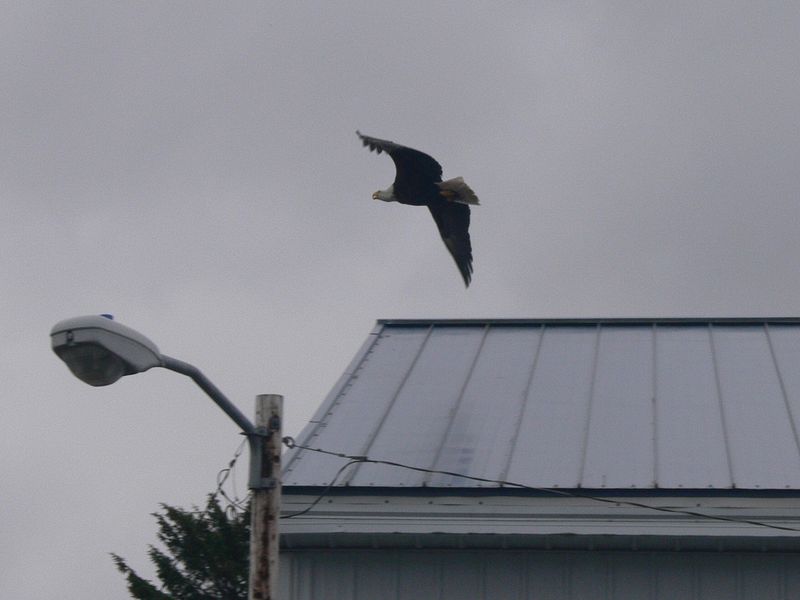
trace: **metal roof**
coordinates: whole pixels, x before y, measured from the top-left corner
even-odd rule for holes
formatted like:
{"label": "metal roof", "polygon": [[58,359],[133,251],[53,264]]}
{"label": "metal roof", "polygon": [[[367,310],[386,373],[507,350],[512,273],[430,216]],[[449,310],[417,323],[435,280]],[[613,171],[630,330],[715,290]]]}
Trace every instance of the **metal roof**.
{"label": "metal roof", "polygon": [[[420,467],[547,488],[800,490],[800,319],[386,320],[380,321],[298,440],[298,444]],[[366,463],[353,465],[341,474],[334,485],[361,487],[497,488],[499,484]],[[325,486],[346,460],[297,448],[286,455],[285,486]]]}

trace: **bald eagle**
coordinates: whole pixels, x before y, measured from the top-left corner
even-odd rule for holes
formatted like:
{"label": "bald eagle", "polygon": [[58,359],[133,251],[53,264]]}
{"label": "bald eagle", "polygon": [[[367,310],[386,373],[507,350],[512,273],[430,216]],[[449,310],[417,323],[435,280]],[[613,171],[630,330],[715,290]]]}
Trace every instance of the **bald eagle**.
{"label": "bald eagle", "polygon": [[479,205],[479,199],[461,177],[442,181],[442,168],[436,160],[423,152],[388,141],[366,136],[356,131],[363,145],[378,153],[385,152],[392,158],[396,168],[395,181],[385,190],[377,191],[372,195],[373,199],[411,205],[428,206],[444,243],[453,257],[467,287],[470,283],[473,271],[471,244],[468,230],[470,222],[470,204]]}

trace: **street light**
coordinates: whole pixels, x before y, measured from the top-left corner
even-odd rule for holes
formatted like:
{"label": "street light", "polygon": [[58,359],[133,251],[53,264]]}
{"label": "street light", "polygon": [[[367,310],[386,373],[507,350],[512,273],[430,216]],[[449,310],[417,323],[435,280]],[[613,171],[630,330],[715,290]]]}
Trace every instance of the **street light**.
{"label": "street light", "polygon": [[92,386],[104,386],[112,384],[123,376],[140,373],[155,367],[162,367],[190,377],[239,427],[247,438],[250,450],[249,488],[252,492],[250,558],[249,598],[276,599],[278,544],[277,518],[280,500],[280,453],[282,396],[262,395],[257,397],[257,427],[198,369],[192,365],[161,353],[153,342],[140,333],[115,321],[110,315],[92,315],[72,318],[60,321],[51,330],[52,349],[65,363],[75,376]]}

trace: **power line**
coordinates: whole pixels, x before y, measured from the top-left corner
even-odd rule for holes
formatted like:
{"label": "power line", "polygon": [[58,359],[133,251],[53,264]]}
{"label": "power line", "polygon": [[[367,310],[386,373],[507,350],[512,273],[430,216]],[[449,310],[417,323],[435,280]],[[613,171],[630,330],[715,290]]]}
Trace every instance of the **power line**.
{"label": "power line", "polygon": [[500,486],[511,487],[572,498],[586,499],[591,501],[619,506],[625,506],[704,519],[750,525],[785,531],[800,532],[800,528],[777,525],[760,521],[713,515],[689,510],[655,506],[628,500],[614,499],[569,491],[561,489],[537,487],[506,480],[478,477],[450,471],[425,468],[387,460],[375,459],[365,456],[351,455],[297,444],[293,438],[286,436],[282,442],[289,448],[297,448],[350,460],[336,474],[332,480],[311,505],[302,511],[282,517],[287,518],[295,517],[308,512],[321,501],[330,490],[343,471],[352,464],[361,463],[378,464],[430,474],[446,475],[484,483],[492,483]]}
{"label": "power line", "polygon": [[[235,466],[238,459],[242,453],[247,440],[245,438],[239,445],[232,458],[226,467],[220,470],[217,475],[217,487],[212,495],[214,498],[221,497],[228,503],[226,508],[234,512],[240,512],[246,510],[247,506],[247,499],[240,499],[236,491],[235,470]],[[229,478],[231,479],[233,492],[233,499],[229,494],[225,492],[224,485]]]}
{"label": "power line", "polygon": [[339,469],[331,481],[317,498],[307,507],[301,511],[281,516],[280,519],[288,519],[303,515],[311,511],[324,497],[333,486],[341,474],[350,466],[357,463],[365,462],[361,460],[351,460]]}

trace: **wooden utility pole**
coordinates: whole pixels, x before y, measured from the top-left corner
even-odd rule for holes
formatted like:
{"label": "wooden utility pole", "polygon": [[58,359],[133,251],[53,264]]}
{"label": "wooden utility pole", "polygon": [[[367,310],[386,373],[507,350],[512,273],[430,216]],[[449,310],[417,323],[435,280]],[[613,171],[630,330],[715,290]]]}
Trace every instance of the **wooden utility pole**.
{"label": "wooden utility pole", "polygon": [[282,411],[283,397],[279,395],[260,395],[256,397],[255,428],[266,435],[261,438],[261,485],[252,489],[251,506],[250,561],[248,600],[278,600],[279,533],[278,529],[281,499],[281,467]]}

